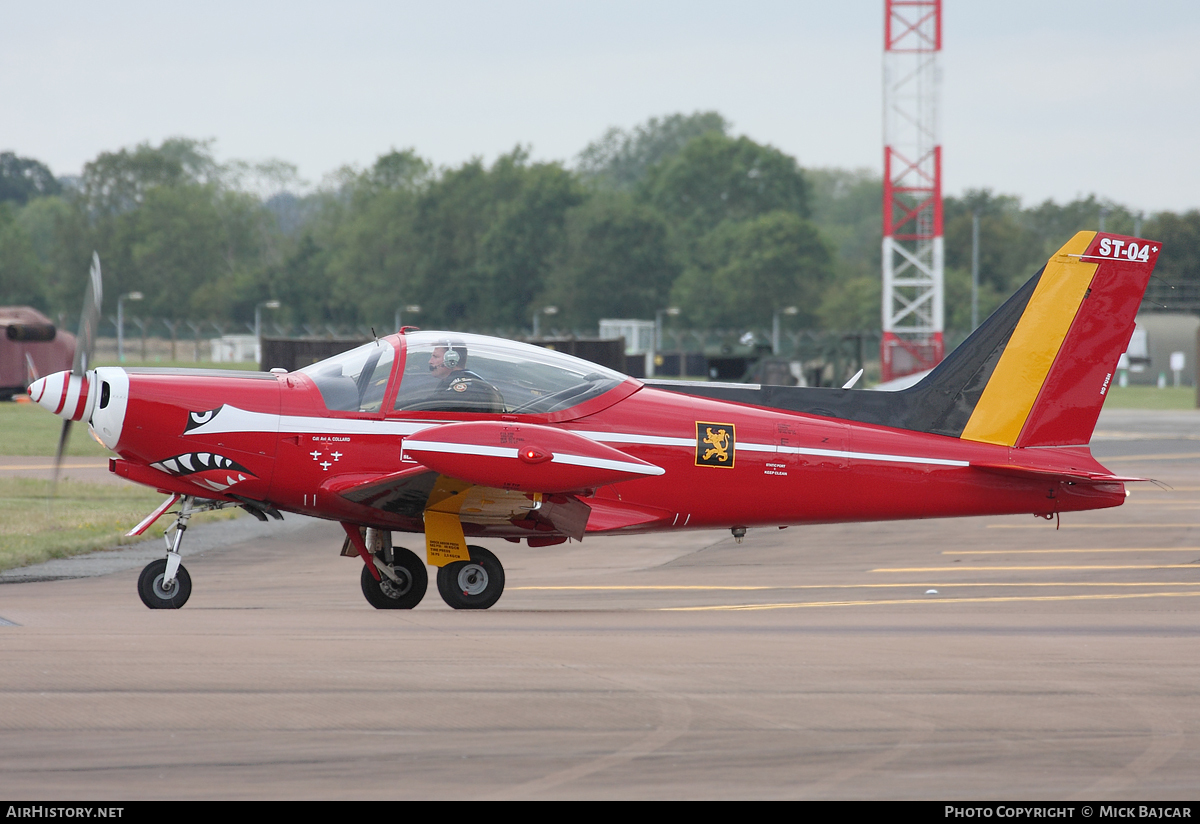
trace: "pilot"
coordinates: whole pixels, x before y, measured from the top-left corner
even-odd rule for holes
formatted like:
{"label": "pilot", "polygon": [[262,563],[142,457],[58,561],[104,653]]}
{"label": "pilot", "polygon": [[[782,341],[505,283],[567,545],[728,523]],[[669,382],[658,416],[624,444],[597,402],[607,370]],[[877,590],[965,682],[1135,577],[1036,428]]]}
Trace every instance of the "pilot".
{"label": "pilot", "polygon": [[500,413],[505,411],[503,397],[497,389],[477,374],[466,369],[468,350],[463,342],[446,339],[437,342],[428,364],[429,371],[440,380],[431,397],[432,403],[422,405],[439,411]]}

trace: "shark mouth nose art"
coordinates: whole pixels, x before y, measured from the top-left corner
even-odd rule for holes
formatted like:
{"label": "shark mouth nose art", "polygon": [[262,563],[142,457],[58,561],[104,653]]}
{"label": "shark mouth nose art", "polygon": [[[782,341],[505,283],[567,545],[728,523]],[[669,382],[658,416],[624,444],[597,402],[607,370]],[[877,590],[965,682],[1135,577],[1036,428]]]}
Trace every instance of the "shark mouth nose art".
{"label": "shark mouth nose art", "polygon": [[182,454],[151,464],[151,467],[178,477],[186,477],[191,481],[208,487],[216,491],[223,491],[253,476],[248,469],[234,461],[219,454],[204,452],[191,452]]}

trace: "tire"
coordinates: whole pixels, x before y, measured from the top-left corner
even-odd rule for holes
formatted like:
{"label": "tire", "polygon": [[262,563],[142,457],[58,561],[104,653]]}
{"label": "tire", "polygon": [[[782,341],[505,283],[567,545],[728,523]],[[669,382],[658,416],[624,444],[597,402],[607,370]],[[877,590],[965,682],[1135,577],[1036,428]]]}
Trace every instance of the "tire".
{"label": "tire", "polygon": [[138,584],[139,597],[149,609],[179,609],[189,600],[192,587],[189,573],[181,563],[177,570],[174,585],[170,590],[164,590],[162,584],[165,575],[167,562],[164,558],[149,563],[140,574]]}
{"label": "tire", "polygon": [[418,605],[425,595],[428,585],[428,573],[424,562],[414,553],[402,547],[393,547],[393,568],[400,581],[399,585],[381,572],[382,580],[376,581],[370,569],[364,564],[360,579],[362,591],[367,601],[377,609],[411,609]]}
{"label": "tire", "polygon": [[471,560],[454,562],[438,569],[437,582],[439,592],[445,602],[455,609],[488,609],[498,601],[502,594],[505,582],[504,570],[498,559],[489,551],[481,547],[468,546]]}

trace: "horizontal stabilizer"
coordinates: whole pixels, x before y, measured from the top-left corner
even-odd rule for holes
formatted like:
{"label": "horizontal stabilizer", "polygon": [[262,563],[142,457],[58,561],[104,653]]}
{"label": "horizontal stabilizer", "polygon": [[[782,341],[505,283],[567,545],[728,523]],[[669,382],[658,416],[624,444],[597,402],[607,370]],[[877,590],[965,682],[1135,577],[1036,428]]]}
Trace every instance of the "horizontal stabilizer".
{"label": "horizontal stabilizer", "polygon": [[997,474],[1029,479],[1043,479],[1049,481],[1075,483],[1111,483],[1140,482],[1150,480],[1145,478],[1113,475],[1107,472],[1090,472],[1001,464],[978,463],[972,462],[971,467]]}

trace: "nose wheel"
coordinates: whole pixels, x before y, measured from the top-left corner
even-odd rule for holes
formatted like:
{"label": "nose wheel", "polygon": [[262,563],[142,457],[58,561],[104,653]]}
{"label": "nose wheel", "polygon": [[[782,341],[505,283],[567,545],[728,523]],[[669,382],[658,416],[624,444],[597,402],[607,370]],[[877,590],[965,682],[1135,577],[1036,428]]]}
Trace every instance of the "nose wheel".
{"label": "nose wheel", "polygon": [[240,504],[234,502],[199,499],[189,496],[172,495],[158,508],[127,534],[131,536],[142,534],[177,501],[182,501],[174,522],[164,533],[166,548],[166,558],[153,561],[145,567],[139,577],[138,591],[142,601],[149,609],[178,609],[185,605],[191,593],[191,577],[180,562],[180,549],[189,519],[194,513],[236,506],[241,506],[265,521],[265,512],[282,521],[282,516],[273,508],[250,501]]}
{"label": "nose wheel", "polygon": [[479,546],[468,546],[470,560],[450,563],[438,569],[437,584],[440,595],[447,604],[456,609],[487,609],[496,603],[502,595],[505,582],[504,570],[498,559],[489,551]]}
{"label": "nose wheel", "polygon": [[[166,558],[153,561],[144,568],[139,577],[138,590],[142,602],[150,609],[179,609],[187,602],[192,590],[190,575],[180,562],[179,552],[188,521],[193,513],[199,509],[191,496],[185,496],[175,521],[164,534],[167,551]],[[169,504],[165,505],[150,517],[155,519]]]}
{"label": "nose wheel", "polygon": [[190,576],[185,567],[179,565],[175,571],[173,578],[168,579],[167,574],[168,560],[158,559],[147,565],[140,574],[138,584],[138,591],[142,601],[149,609],[179,609],[185,604],[190,596],[192,587]]}

